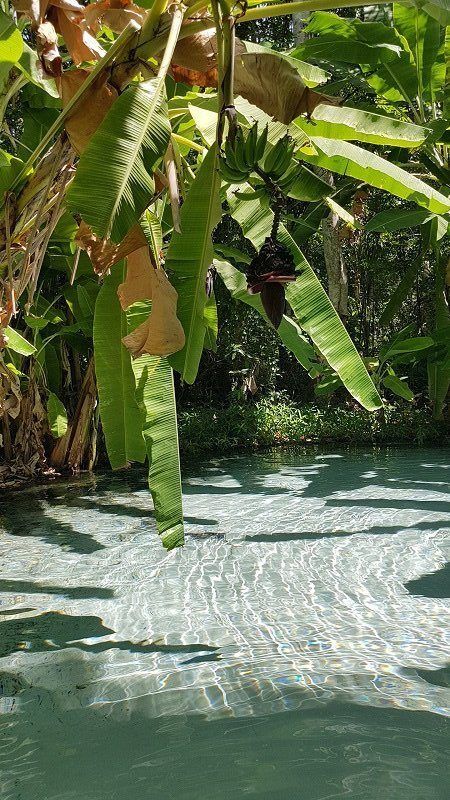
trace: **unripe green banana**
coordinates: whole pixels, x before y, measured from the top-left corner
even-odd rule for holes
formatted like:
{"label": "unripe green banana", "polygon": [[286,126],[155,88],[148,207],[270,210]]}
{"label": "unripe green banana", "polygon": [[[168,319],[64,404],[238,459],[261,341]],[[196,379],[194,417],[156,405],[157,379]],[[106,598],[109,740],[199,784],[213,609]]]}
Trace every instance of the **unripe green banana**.
{"label": "unripe green banana", "polygon": [[231,139],[227,139],[225,143],[224,152],[225,160],[229,167],[233,170],[239,170],[236,160],[234,148],[230,140]]}
{"label": "unripe green banana", "polygon": [[250,201],[262,198],[264,196],[266,196],[266,190],[264,186],[252,192],[240,192],[238,191],[234,192],[234,196],[238,199],[242,201]]}
{"label": "unripe green banana", "polygon": [[247,181],[248,177],[248,172],[243,173],[243,172],[236,169],[232,169],[224,159],[220,159],[220,173],[224,180],[232,184],[237,183],[241,183]]}
{"label": "unripe green banana", "polygon": [[249,131],[248,131],[245,144],[245,157],[246,163],[249,169],[253,170],[256,162],[256,148],[258,135],[257,126],[256,122]]}
{"label": "unripe green banana", "polygon": [[268,125],[267,123],[257,140],[255,156],[255,162],[259,162],[263,159],[267,143],[268,135]]}
{"label": "unripe green banana", "polygon": [[236,133],[234,144],[234,153],[237,166],[240,171],[249,173],[249,168],[247,164],[245,150],[245,146],[246,144],[243,133],[240,127]]}

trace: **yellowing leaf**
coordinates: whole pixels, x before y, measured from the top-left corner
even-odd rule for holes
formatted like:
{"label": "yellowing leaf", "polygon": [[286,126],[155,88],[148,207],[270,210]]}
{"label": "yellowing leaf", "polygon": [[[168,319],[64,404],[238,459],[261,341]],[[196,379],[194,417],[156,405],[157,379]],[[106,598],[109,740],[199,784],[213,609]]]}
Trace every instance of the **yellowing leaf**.
{"label": "yellowing leaf", "polygon": [[135,251],[128,256],[127,261],[127,271],[125,281],[118,286],[118,295],[123,311],[136,302],[147,300],[151,300],[153,291],[153,273],[155,269],[150,257],[149,248],[146,246]]}
{"label": "yellowing leaf", "polygon": [[152,270],[151,274],[152,286],[152,310],[148,318],[131,333],[122,339],[123,344],[128,348],[134,359],[145,353],[157,356],[166,356],[181,350],[185,343],[185,334],[176,314],[178,295],[162,269]]}
{"label": "yellowing leaf", "polygon": [[139,225],[135,225],[124,238],[120,244],[115,244],[106,239],[102,239],[93,234],[91,229],[87,224],[82,221],[77,232],[75,239],[76,244],[82,249],[86,251],[92,263],[94,270],[97,274],[103,274],[115,264],[135,251],[146,245],[146,239],[142,230]]}
{"label": "yellowing leaf", "polygon": [[[71,143],[79,155],[83,152],[91,137],[103,120],[107,112],[118,96],[116,89],[104,81],[106,76],[102,75],[94,82],[84,96],[82,101],[74,110],[66,122],[65,127]],[[89,75],[89,71],[82,69],[64,71],[60,79],[59,86],[63,107],[65,107]]]}

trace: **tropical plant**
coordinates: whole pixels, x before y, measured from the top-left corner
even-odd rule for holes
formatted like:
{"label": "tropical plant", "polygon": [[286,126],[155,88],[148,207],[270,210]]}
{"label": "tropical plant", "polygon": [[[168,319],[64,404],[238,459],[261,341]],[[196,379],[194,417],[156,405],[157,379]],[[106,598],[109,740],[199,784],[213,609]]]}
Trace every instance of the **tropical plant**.
{"label": "tropical plant", "polygon": [[[183,543],[183,523],[173,371],[188,383],[195,382],[203,349],[216,346],[217,316],[213,287],[215,269],[235,298],[254,305],[313,378],[331,368],[356,400],[371,411],[382,406],[378,390],[320,282],[299,248],[290,214],[292,202],[335,209],[349,225],[356,222],[340,203],[363,182],[415,203],[440,232],[450,210],[449,196],[370,146],[408,151],[431,142],[430,161],[437,170],[435,148],[446,148],[444,125],[426,126],[420,110],[414,122],[403,121],[395,112],[378,114],[351,108],[321,91],[330,74],[297,51],[284,53],[237,39],[236,27],[243,22],[333,6],[331,2],[312,0],[280,5],[233,4],[227,0],[194,0],[185,4],[156,0],[140,6],[120,0],[98,0],[84,7],[73,0],[30,4],[17,0],[16,10],[5,7],[0,16],[0,52],[4,148],[1,153],[2,225],[0,333],[4,354],[0,364],[4,452],[19,451],[29,467],[46,461],[42,441],[52,437],[51,464],[92,464],[96,430],[95,379],[98,387],[99,411],[111,466],[118,467],[147,458],[157,526],[167,548]],[[402,69],[409,35],[407,21],[402,35],[355,25],[347,47],[390,75],[393,65]],[[244,254],[235,253],[235,265],[224,261],[212,235],[222,216],[232,216],[255,251],[250,264]],[[440,53],[441,25],[450,21],[440,1],[428,2],[420,12],[407,0],[408,11],[438,31],[436,55]],[[422,42],[410,40],[421,69],[419,96],[430,74],[441,81]],[[76,400],[66,412],[56,374],[60,365],[76,387]],[[448,99],[442,87],[426,100],[437,110]],[[318,174],[323,167],[338,176],[333,187]],[[24,112],[19,119],[14,112],[19,98]],[[33,431],[34,454],[24,430]]]}

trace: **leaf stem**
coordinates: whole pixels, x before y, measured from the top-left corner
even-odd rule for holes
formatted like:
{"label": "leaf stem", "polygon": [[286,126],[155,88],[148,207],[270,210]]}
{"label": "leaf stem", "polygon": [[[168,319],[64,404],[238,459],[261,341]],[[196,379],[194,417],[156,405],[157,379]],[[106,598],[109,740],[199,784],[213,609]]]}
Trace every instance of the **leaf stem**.
{"label": "leaf stem", "polygon": [[[336,10],[336,0],[302,0],[298,2],[291,2],[278,4],[271,6],[258,6],[249,10],[235,21],[238,23],[245,22],[261,19],[268,17],[289,15],[299,12],[321,10]],[[359,7],[361,4],[361,0],[341,0],[339,7],[342,8]],[[386,0],[374,0],[373,5],[387,5]]]}

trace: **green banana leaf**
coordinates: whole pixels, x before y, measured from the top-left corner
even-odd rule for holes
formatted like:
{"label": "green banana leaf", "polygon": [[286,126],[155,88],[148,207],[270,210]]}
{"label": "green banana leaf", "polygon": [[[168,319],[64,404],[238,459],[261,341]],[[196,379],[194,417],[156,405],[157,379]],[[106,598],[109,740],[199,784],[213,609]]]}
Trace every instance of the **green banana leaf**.
{"label": "green banana leaf", "polygon": [[26,356],[30,356],[36,352],[36,347],[25,339],[19,332],[9,326],[4,329],[4,335],[7,348],[19,354]]}
{"label": "green banana leaf", "polygon": [[[310,337],[318,349],[338,375],[352,396],[368,410],[374,410],[382,406],[382,401],[368,372],[349,335],[316,275],[286,229],[280,227],[279,238],[292,254],[298,276],[296,282],[286,285],[286,296],[300,326]],[[244,202],[233,199],[233,190],[228,193],[231,214],[241,226],[244,234],[258,250],[270,233],[273,217],[272,211],[261,206],[258,200]]]}
{"label": "green banana leaf", "polygon": [[[284,315],[277,332],[281,340],[288,350],[293,354],[308,373],[313,377],[317,374],[317,369],[319,365],[314,348],[302,334],[299,325],[292,319]],[[259,295],[250,295],[247,290],[247,283],[245,275],[228,262],[215,261],[214,265],[219,275],[235,300],[239,300],[252,307],[270,324],[266,315]]]}
{"label": "green banana leaf", "polygon": [[217,167],[217,150],[214,144],[204,159],[189,190],[180,212],[181,233],[173,232],[167,254],[165,266],[170,276],[171,281],[178,293],[178,301],[177,314],[185,332],[186,342],[183,349],[169,357],[170,365],[178,371],[187,383],[193,383],[197,374],[204,343],[206,329],[204,314],[206,299],[206,275],[214,256],[212,240],[212,233],[221,216],[219,193],[220,180]]}
{"label": "green banana leaf", "polygon": [[[422,225],[434,218],[434,215],[425,209],[417,208],[411,209],[391,209],[379,212],[365,225],[366,232],[393,232]],[[440,217],[442,225],[448,227],[449,223],[445,218]]]}
{"label": "green banana leaf", "polygon": [[131,85],[120,95],[91,139],[80,159],[74,180],[68,192],[67,204],[70,211],[78,213],[99,237],[110,237],[113,241],[120,242],[132,226],[136,224],[149,202],[153,191],[152,169],[166,151],[171,131],[168,119],[163,78],[155,78],[144,83]]}
{"label": "green banana leaf", "polygon": [[295,122],[306,134],[314,137],[318,136],[333,139],[351,141],[355,140],[374,144],[410,148],[417,148],[422,144],[430,133],[430,129],[383,115],[345,106],[337,108],[326,104],[320,104],[313,112],[309,120],[300,116]]}
{"label": "green banana leaf", "polygon": [[11,16],[0,9],[0,89],[3,89],[7,81],[11,69],[21,57],[23,50],[23,40],[20,32],[13,20]]}
{"label": "green banana leaf", "polygon": [[[143,355],[131,362],[136,384],[136,400],[143,413],[144,422],[142,431],[148,456],[149,466],[148,481],[154,504],[156,524],[164,547],[169,550],[184,544],[182,496],[175,394],[174,389],[173,372],[166,358],[147,355]],[[128,331],[132,331],[148,317],[151,309],[151,303],[136,303],[127,310]]]}
{"label": "green banana leaf", "polygon": [[97,297],[95,309],[93,332],[95,369],[98,389],[100,414],[109,461],[113,469],[124,467],[131,461],[143,462],[145,458],[145,444],[142,435],[143,416],[135,400],[135,383],[130,354],[120,341],[127,333],[126,317],[121,309],[117,294],[117,287],[124,279],[123,262],[113,268],[110,275],[106,277]]}
{"label": "green banana leaf", "polygon": [[47,403],[47,413],[50,431],[55,438],[60,438],[66,434],[68,427],[68,421],[67,412],[63,403],[53,392],[49,392]]}
{"label": "green banana leaf", "polygon": [[420,205],[437,214],[444,214],[450,211],[450,199],[406,171],[375,154],[348,142],[319,137],[312,137],[313,151],[302,149],[302,158],[313,164],[340,174],[353,177],[377,188],[383,189],[398,197],[415,202]]}
{"label": "green banana leaf", "polygon": [[292,57],[308,60],[321,60],[336,63],[342,62],[373,65],[395,61],[399,56],[402,48],[394,31],[381,23],[372,22],[364,23],[356,19],[344,19],[333,13],[317,11],[304,31],[308,34],[319,34],[308,39],[291,53]]}
{"label": "green banana leaf", "polygon": [[406,40],[414,59],[418,83],[418,90],[421,95],[426,91],[431,96],[430,87],[433,67],[440,47],[441,31],[439,22],[421,10],[417,6],[409,7],[394,3],[393,8],[394,24],[396,29]]}

